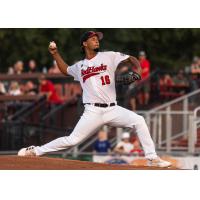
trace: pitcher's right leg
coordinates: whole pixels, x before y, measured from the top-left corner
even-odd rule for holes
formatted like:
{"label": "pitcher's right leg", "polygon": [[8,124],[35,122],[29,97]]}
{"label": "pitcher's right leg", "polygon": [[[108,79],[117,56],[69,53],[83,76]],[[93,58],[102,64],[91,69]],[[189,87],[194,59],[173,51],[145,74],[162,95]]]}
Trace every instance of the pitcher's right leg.
{"label": "pitcher's right leg", "polygon": [[91,108],[94,110],[89,109],[85,109],[85,110],[82,116],[73,131],[69,136],[61,137],[50,142],[44,145],[35,147],[30,147],[21,149],[18,153],[19,156],[38,156],[51,152],[62,150],[72,146],[76,145],[91,135],[99,128],[103,125],[103,121],[101,115],[98,111],[98,109],[95,113],[95,108]]}

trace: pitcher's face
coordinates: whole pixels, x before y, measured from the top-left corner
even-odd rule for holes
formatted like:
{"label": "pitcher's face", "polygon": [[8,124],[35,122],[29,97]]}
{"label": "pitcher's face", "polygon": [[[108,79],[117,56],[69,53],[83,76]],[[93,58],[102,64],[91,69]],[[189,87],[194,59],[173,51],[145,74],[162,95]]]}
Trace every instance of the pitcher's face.
{"label": "pitcher's face", "polygon": [[90,38],[86,41],[82,43],[84,44],[83,45],[86,49],[91,50],[99,49],[99,41],[97,36],[94,36]]}

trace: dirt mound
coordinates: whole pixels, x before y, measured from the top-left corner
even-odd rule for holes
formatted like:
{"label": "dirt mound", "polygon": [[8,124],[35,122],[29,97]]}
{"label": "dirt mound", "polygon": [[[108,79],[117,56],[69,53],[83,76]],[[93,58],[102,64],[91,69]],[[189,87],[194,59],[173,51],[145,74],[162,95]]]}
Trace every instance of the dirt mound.
{"label": "dirt mound", "polygon": [[[8,156],[0,156],[0,169],[7,170],[59,170],[155,170],[159,169],[160,170],[162,168],[149,167],[141,166],[121,165],[108,164],[92,163],[94,162],[79,161],[69,160],[57,158],[39,157],[28,157]],[[172,167],[170,168],[164,168],[167,169],[176,169]]]}

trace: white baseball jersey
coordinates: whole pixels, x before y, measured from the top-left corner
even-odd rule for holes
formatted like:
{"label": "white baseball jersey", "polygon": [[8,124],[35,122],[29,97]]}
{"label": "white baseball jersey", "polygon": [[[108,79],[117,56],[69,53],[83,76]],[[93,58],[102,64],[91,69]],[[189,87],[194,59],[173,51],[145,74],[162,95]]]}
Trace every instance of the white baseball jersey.
{"label": "white baseball jersey", "polygon": [[115,52],[110,51],[108,52],[98,52],[96,56],[89,60],[87,59],[82,60],[69,67],[68,68],[67,73],[72,76],[73,76],[75,80],[79,81],[82,87],[83,91],[83,103],[109,103],[116,102],[115,76],[115,72],[118,65],[121,61],[126,59],[130,56]]}

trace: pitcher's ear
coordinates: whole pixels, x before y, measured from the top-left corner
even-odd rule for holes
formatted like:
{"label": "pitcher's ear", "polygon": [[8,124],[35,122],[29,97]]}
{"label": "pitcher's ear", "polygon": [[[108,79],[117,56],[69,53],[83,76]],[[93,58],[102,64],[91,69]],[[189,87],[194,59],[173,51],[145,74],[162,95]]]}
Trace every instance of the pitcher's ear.
{"label": "pitcher's ear", "polygon": [[83,42],[83,47],[86,47],[87,46],[87,42]]}

